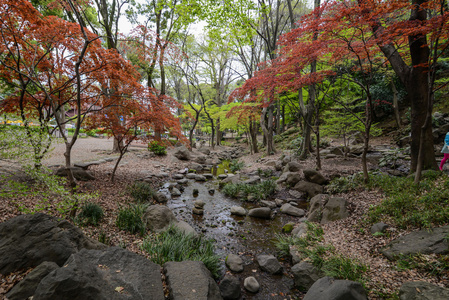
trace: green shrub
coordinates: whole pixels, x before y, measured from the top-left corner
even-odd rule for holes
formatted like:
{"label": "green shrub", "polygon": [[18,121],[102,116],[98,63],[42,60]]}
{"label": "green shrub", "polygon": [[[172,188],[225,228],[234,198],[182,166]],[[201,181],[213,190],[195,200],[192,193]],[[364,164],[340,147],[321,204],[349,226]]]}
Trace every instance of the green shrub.
{"label": "green shrub", "polygon": [[202,261],[216,279],[218,277],[221,264],[219,257],[214,254],[214,241],[206,239],[202,236],[195,236],[191,234],[186,234],[171,226],[169,229],[158,234],[149,236],[144,240],[141,248],[149,254],[151,261],[160,265],[162,265],[166,262],[171,261],[183,261],[187,260],[198,261]]}
{"label": "green shrub", "polygon": [[95,226],[100,222],[104,215],[103,209],[97,203],[91,202],[89,202],[82,206],[81,211],[77,216],[75,221],[80,224],[83,225],[91,225]]}
{"label": "green shrub", "polygon": [[363,177],[362,173],[357,173],[350,176],[344,177],[337,177],[331,180],[331,181],[326,187],[326,191],[330,194],[346,193],[355,190],[362,188],[363,189],[365,188],[363,184]]}
{"label": "green shrub", "polygon": [[133,234],[138,233],[142,235],[145,233],[146,227],[142,219],[142,217],[147,206],[139,204],[132,204],[127,207],[119,209],[119,212],[116,220],[116,224],[119,229],[127,231]]}
{"label": "green shrub", "polygon": [[245,165],[244,162],[239,162],[238,160],[234,159],[235,160],[231,160],[230,165],[230,170],[232,173],[236,173],[235,172],[243,169]]}
{"label": "green shrub", "polygon": [[156,155],[161,156],[163,156],[167,154],[166,149],[166,147],[159,142],[157,141],[151,141],[148,145],[148,150],[152,152]]}
{"label": "green shrub", "polygon": [[144,203],[148,202],[152,200],[155,193],[150,184],[140,181],[136,181],[130,186],[128,188],[129,193],[137,203]]}
{"label": "green shrub", "polygon": [[247,200],[250,195],[253,199],[257,201],[269,198],[275,192],[276,186],[275,182],[270,179],[254,185],[250,185],[241,183],[237,184],[230,184],[232,183],[227,184],[223,187],[222,191],[226,196],[234,198],[241,197]]}
{"label": "green shrub", "polygon": [[285,257],[290,254],[290,247],[294,248],[301,259],[309,262],[325,273],[325,275],[340,279],[344,279],[356,281],[365,284],[365,279],[364,274],[368,270],[368,266],[358,261],[334,253],[334,247],[331,245],[323,245],[323,230],[319,224],[308,222],[306,222],[307,228],[306,234],[300,238],[284,234],[276,236],[275,246],[276,246],[279,255]]}
{"label": "green shrub", "polygon": [[373,176],[368,187],[381,189],[385,193],[386,197],[380,204],[370,209],[368,215],[367,222],[374,223],[381,220],[393,223],[400,228],[406,228],[410,227],[419,228],[425,227],[428,228],[449,223],[449,178],[443,176],[437,172],[426,172],[419,184],[415,184],[412,178],[397,178],[384,175]]}

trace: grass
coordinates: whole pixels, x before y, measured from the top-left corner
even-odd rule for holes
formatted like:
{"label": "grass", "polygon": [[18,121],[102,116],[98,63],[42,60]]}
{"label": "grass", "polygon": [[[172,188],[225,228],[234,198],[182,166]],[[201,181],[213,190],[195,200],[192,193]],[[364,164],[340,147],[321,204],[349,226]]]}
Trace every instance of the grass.
{"label": "grass", "polygon": [[277,235],[275,245],[280,256],[285,257],[290,255],[290,247],[294,246],[301,260],[308,262],[323,271],[326,276],[330,276],[339,279],[345,279],[359,282],[363,285],[365,285],[366,279],[364,275],[368,270],[368,266],[357,260],[345,257],[339,254],[335,254],[333,246],[329,245],[323,245],[323,229],[318,224],[307,222],[307,232],[305,236],[300,238],[289,235]]}
{"label": "grass", "polygon": [[132,185],[128,187],[128,191],[132,198],[138,203],[146,203],[152,200],[155,193],[150,184],[141,181],[137,181],[132,184]]}
{"label": "grass", "polygon": [[116,220],[116,224],[119,229],[127,231],[133,234],[138,233],[142,235],[145,233],[146,227],[142,219],[144,213],[147,206],[140,204],[132,204],[127,207],[119,209],[118,215]]}
{"label": "grass", "polygon": [[82,206],[81,211],[77,216],[75,219],[75,222],[81,225],[91,225],[96,226],[100,222],[104,215],[103,209],[97,203],[89,202]]}
{"label": "grass", "polygon": [[187,235],[180,231],[174,227],[167,228],[167,230],[155,235],[148,236],[143,242],[141,249],[148,253],[153,262],[162,265],[167,262],[172,261],[183,261],[187,260],[198,261],[202,261],[216,279],[218,278],[221,264],[219,257],[214,254],[214,241],[206,239],[202,236]]}
{"label": "grass", "polygon": [[437,255],[433,254],[429,255],[419,254],[418,255],[400,256],[396,262],[396,266],[399,270],[403,270],[416,269],[423,271],[432,275],[432,276],[443,277],[447,276],[449,269],[449,255]]}
{"label": "grass", "polygon": [[371,188],[379,188],[385,193],[386,197],[380,204],[370,209],[367,215],[367,222],[374,223],[381,221],[389,222],[402,229],[411,228],[430,228],[436,226],[445,224],[449,222],[449,178],[438,172],[428,172],[423,177],[419,184],[414,184],[413,178],[398,178],[386,176],[373,176],[369,186]]}
{"label": "grass", "polygon": [[242,170],[245,166],[244,162],[241,162],[235,159],[233,160],[231,160],[230,165],[229,167],[231,172],[234,173],[237,171]]}
{"label": "grass", "polygon": [[249,200],[247,199],[252,197],[253,201],[258,201],[266,199],[270,197],[275,191],[276,185],[273,180],[267,180],[258,184],[252,185],[242,184],[244,183],[232,184],[230,183],[225,185],[222,190],[223,194],[229,197],[236,198],[241,198],[245,200]]}

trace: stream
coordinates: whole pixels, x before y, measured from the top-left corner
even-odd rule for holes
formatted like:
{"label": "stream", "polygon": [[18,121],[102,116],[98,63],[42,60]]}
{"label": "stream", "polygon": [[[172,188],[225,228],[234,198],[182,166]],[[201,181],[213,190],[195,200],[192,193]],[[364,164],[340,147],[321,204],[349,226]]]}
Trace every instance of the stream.
{"label": "stream", "polygon": [[[216,252],[223,260],[222,272],[223,276],[227,269],[224,262],[226,255],[230,253],[237,254],[243,259],[245,265],[243,273],[232,273],[238,277],[243,287],[243,281],[246,277],[253,276],[257,279],[261,287],[257,294],[253,294],[242,288],[242,299],[295,299],[298,295],[298,291],[291,290],[294,280],[285,274],[289,266],[289,262],[279,260],[284,267],[284,275],[271,275],[260,270],[255,260],[255,256],[259,254],[269,254],[276,255],[276,249],[273,242],[275,235],[282,232],[282,226],[289,222],[297,222],[298,218],[292,217],[279,212],[279,208],[275,209],[275,219],[269,220],[231,215],[230,210],[232,206],[241,206],[248,210],[258,206],[252,203],[229,198],[224,195],[219,191],[218,180],[214,179],[206,182],[197,182],[191,179],[180,197],[171,197],[167,204],[179,220],[183,220],[190,224],[196,231],[216,241]],[[192,213],[194,202],[200,198],[206,203],[204,207],[204,215],[196,215]],[[162,191],[169,194],[167,184]],[[194,189],[198,189],[198,194],[194,196]],[[213,194],[208,191],[214,190]]]}

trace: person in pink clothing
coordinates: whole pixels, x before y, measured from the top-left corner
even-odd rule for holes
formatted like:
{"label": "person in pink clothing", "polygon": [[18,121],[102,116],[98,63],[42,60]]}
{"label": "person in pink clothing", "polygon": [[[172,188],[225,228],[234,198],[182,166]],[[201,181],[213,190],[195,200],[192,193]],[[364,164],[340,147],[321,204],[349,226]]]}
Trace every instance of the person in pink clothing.
{"label": "person in pink clothing", "polygon": [[443,148],[442,147],[441,153],[445,154],[444,155],[443,159],[441,161],[440,166],[439,168],[441,172],[443,170],[444,165],[449,158],[449,132],[448,132],[445,137]]}

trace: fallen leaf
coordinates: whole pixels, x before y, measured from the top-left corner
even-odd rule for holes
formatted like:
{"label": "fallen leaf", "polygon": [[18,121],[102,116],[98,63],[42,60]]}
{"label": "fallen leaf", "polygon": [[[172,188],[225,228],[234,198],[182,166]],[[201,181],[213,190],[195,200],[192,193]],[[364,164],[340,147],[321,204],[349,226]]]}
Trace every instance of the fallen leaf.
{"label": "fallen leaf", "polygon": [[125,288],[118,286],[120,287],[116,287],[115,290],[116,292],[121,293],[124,289]]}

